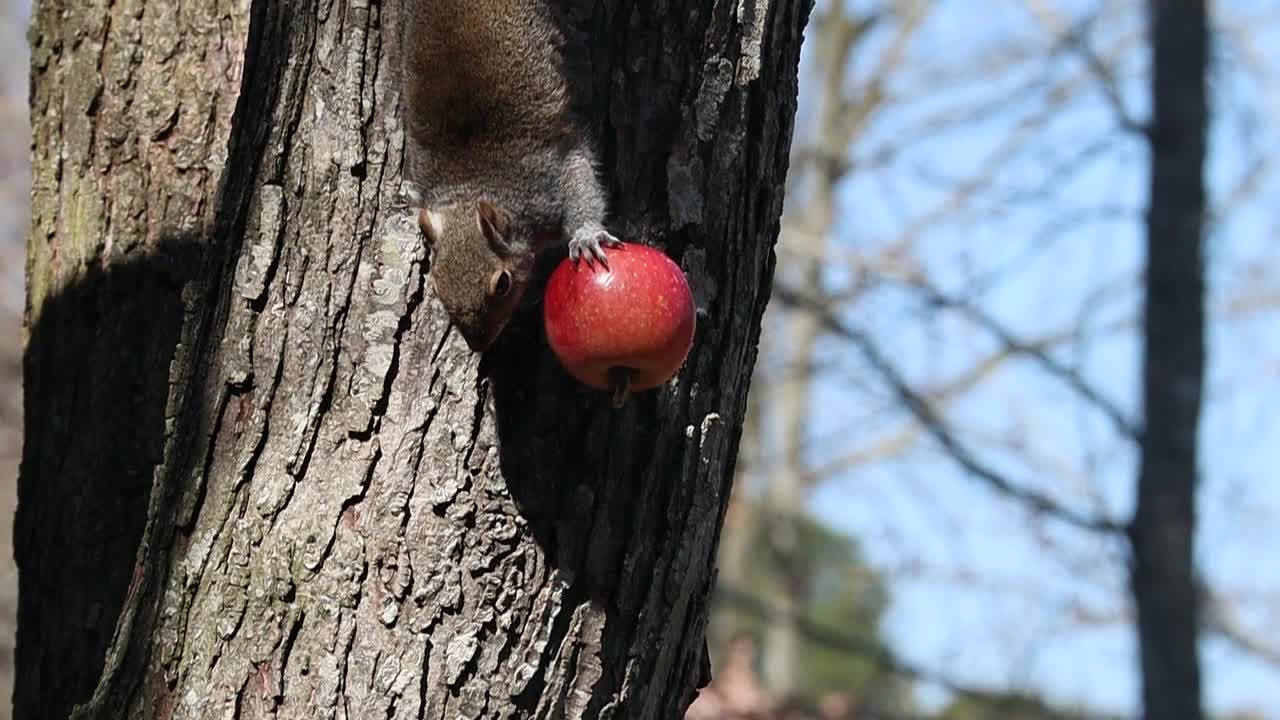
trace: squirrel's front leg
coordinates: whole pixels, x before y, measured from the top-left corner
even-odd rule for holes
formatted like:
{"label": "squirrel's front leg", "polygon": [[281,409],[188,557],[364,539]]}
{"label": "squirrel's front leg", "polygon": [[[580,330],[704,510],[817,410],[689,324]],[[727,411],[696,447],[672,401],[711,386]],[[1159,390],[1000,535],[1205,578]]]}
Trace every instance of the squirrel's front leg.
{"label": "squirrel's front leg", "polygon": [[604,218],[606,211],[605,193],[596,172],[590,151],[584,147],[571,154],[567,160],[565,169],[564,230],[568,240],[569,257],[574,263],[584,258],[590,266],[595,260],[607,267],[606,247],[618,247],[623,243],[604,228]]}

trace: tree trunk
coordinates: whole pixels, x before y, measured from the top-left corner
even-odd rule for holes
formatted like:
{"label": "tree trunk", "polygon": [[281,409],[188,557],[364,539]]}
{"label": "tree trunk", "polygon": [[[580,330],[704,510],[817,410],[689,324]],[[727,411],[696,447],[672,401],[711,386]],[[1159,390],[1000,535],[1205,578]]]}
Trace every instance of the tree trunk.
{"label": "tree trunk", "polygon": [[1198,720],[1203,717],[1197,644],[1199,603],[1194,561],[1195,503],[1198,469],[1198,426],[1205,357],[1203,225],[1205,204],[1204,169],[1208,115],[1206,92],[1208,29],[1204,0],[1169,2],[1151,0],[1153,59],[1153,113],[1150,131],[1152,164],[1147,233],[1144,376],[1145,431],[1142,443],[1137,505],[1130,531],[1133,549],[1132,587],[1137,611],[1145,719]]}
{"label": "tree trunk", "polygon": [[559,369],[540,336],[539,291],[482,361],[451,331],[427,281],[425,249],[400,196],[399,3],[149,2],[94,4],[41,0],[32,29],[33,215],[29,247],[24,452],[15,535],[21,582],[15,711],[20,718],[258,718],[679,718],[705,675],[704,627],[714,552],[729,488],[761,317],[769,290],[795,102],[798,49],[809,6],[805,0],[708,0],[661,4],[572,0],[566,14],[580,103],[597,123],[618,234],[665,248],[689,273],[700,312],[696,345],[677,381],[612,412],[606,397],[577,386]]}

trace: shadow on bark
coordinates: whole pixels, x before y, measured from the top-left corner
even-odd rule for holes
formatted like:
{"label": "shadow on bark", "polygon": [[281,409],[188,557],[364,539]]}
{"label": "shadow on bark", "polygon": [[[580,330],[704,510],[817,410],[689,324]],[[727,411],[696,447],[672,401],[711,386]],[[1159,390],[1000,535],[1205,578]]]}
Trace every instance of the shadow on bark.
{"label": "shadow on bark", "polygon": [[[567,589],[566,604],[590,603],[604,610],[612,629],[601,637],[605,667],[621,667],[633,641],[635,612],[649,589],[659,552],[675,527],[683,525],[688,507],[671,499],[692,491],[678,485],[680,479],[694,476],[683,464],[688,460],[650,420],[662,417],[688,418],[690,399],[684,392],[660,401],[659,392],[634,393],[621,410],[612,410],[607,393],[582,386],[563,370],[546,343],[542,314],[543,284],[566,253],[560,252],[541,257],[530,301],[525,303],[504,334],[483,359],[479,374],[491,384],[502,472],[512,496],[550,562],[573,581]],[[705,686],[711,675],[704,643],[697,687]],[[551,636],[558,642],[566,630],[559,626]],[[638,456],[645,447],[656,454]],[[673,406],[659,409],[662,401]]]}
{"label": "shadow on bark", "polygon": [[199,269],[202,246],[191,238],[174,238],[103,267],[93,262],[66,288],[53,291],[41,307],[28,311],[28,341],[24,356],[24,445],[19,482],[14,537],[20,580],[14,705],[19,717],[66,717],[73,706],[92,695],[135,570],[137,549],[146,523],[154,469],[161,460],[166,436],[166,410],[171,364],[181,335],[184,316],[182,289]]}
{"label": "shadow on bark", "polygon": [[[586,538],[599,496],[611,488],[610,478],[619,476],[601,465],[607,456],[615,461],[619,454],[628,452],[623,441],[632,433],[616,432],[632,413],[626,411],[646,402],[646,395],[631,397],[628,408],[614,414],[604,394],[577,383],[562,370],[547,345],[543,329],[541,298],[546,278],[565,253],[554,253],[540,259],[536,283],[529,293],[534,301],[524,304],[510,329],[483,358],[480,374],[491,382],[503,474],[512,495],[537,538],[556,565],[579,576],[584,568]],[[591,582],[606,580],[589,571],[585,577],[590,595],[605,600],[611,585]]]}
{"label": "shadow on bark", "polygon": [[[502,475],[512,497],[549,562],[567,579],[565,607],[592,605],[604,613],[608,629],[599,640],[603,668],[624,668],[641,632],[640,610],[654,601],[648,595],[672,567],[668,564],[689,521],[695,489],[681,481],[697,477],[688,447],[677,440],[694,414],[687,381],[678,394],[646,392],[633,395],[622,410],[611,410],[607,393],[587,388],[568,376],[550,351],[545,338],[541,304],[545,282],[566,255],[565,250],[543,253],[527,298],[501,337],[482,359],[478,379],[490,385]],[[615,47],[600,39],[618,37],[624,12],[614,16],[590,2],[571,0],[556,17],[564,36],[571,105],[585,121],[609,117],[612,74],[599,71],[615,62]],[[665,177],[666,168],[646,165],[664,153],[622,150],[629,139],[640,148],[667,146],[681,115],[678,94],[652,92],[644,108],[643,141],[620,137],[616,127],[609,132],[592,132],[602,167],[627,166],[637,176]],[[622,220],[638,206],[665,207],[665,197],[618,197],[615,182],[610,227],[629,241],[654,242],[659,238],[632,236]],[[600,713],[607,698],[622,687],[622,677],[606,671],[606,678],[594,689],[587,716]],[[697,676],[697,688],[710,681],[710,663],[702,637],[686,675]],[[661,238],[661,245],[679,262],[689,239],[680,231]],[[564,613],[552,629],[548,645],[555,648],[566,636],[572,613]],[[544,688],[535,680],[520,701],[532,709]],[[705,597],[692,600],[694,618],[700,616]],[[706,370],[690,366],[688,376],[706,377]],[[656,182],[645,190],[664,191],[665,182]],[[703,635],[700,620],[694,634]]]}

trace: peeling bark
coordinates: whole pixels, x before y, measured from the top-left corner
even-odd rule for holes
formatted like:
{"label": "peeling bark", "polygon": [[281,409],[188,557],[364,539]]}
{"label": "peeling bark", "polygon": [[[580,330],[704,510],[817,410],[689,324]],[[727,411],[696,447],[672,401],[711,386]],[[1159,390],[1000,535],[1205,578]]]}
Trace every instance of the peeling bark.
{"label": "peeling bark", "polygon": [[727,498],[762,312],[769,292],[795,102],[799,43],[809,7],[804,0],[572,3],[568,13],[581,104],[596,121],[618,234],[665,248],[690,275],[699,309],[697,344],[677,381],[612,412],[605,397],[577,386],[557,367],[540,336],[538,289],[494,349],[479,359],[451,331],[426,279],[427,253],[399,194],[402,144],[397,73],[399,3],[153,2],[90,4],[45,0],[37,4],[32,32],[33,212],[28,264],[26,433],[15,534],[21,584],[15,706],[16,718],[679,718],[706,672],[703,639],[715,548]]}

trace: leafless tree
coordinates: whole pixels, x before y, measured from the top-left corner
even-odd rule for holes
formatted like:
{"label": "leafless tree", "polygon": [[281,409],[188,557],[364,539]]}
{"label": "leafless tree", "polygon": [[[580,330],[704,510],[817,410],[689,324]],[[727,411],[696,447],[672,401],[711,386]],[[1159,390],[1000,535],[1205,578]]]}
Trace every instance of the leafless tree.
{"label": "leafless tree", "polygon": [[[912,543],[885,509],[884,533],[908,555],[884,570],[898,577],[987,590],[1054,608],[1078,632],[1133,623],[1143,649],[1143,675],[1177,683],[1178,692],[1143,691],[1149,717],[1192,717],[1162,711],[1200,712],[1194,638],[1201,628],[1268,663],[1276,654],[1265,633],[1232,607],[1237,599],[1265,608],[1268,600],[1209,585],[1191,559],[1194,493],[1201,462],[1195,451],[1203,369],[1203,339],[1211,321],[1265,313],[1277,295],[1265,267],[1248,276],[1258,281],[1227,297],[1218,315],[1205,315],[1203,239],[1266,191],[1272,163],[1265,142],[1254,139],[1252,159],[1210,203],[1202,176],[1209,101],[1203,90],[1212,54],[1160,33],[1201,31],[1248,73],[1265,75],[1256,34],[1266,18],[1228,7],[1188,30],[1190,5],[1150,4],[1178,16],[1172,26],[1119,3],[1097,3],[1083,16],[1051,0],[1022,0],[999,9],[1020,14],[1045,43],[996,35],[981,52],[967,57],[952,47],[933,65],[937,44],[907,56],[882,85],[864,82],[876,64],[861,55],[809,85],[812,107],[878,93],[869,118],[845,106],[845,128],[865,123],[871,129],[834,139],[801,123],[780,251],[793,272],[782,272],[762,368],[791,374],[768,376],[770,420],[784,418],[760,440],[759,481],[774,507],[798,507],[834,477],[901,467],[897,482],[910,488],[909,472],[923,472],[936,484],[947,467],[973,479],[995,499],[988,516],[1009,518],[1001,533],[1019,532],[1076,583],[1063,591],[910,557]],[[1100,258],[1097,283],[1060,303],[1078,307],[1077,317],[1031,324],[999,303],[1001,284],[1022,274],[1068,236],[1078,243],[1091,233],[1100,240],[1123,234],[1148,258],[1146,269]],[[1092,167],[1145,156],[1151,150],[1149,197],[1121,193],[1095,200],[1072,195]],[[1126,389],[1089,366],[1092,347],[1133,339],[1146,346],[1147,379]],[[825,441],[813,430],[820,407],[786,415],[781,393],[812,397],[836,387],[856,398],[859,407]],[[940,507],[924,481],[912,512],[931,516],[939,534],[977,531],[972,507]],[[977,158],[961,174],[943,174],[918,158],[922,144],[965,141],[970,132]],[[1017,213],[1041,230],[1025,240],[981,244],[967,239]],[[1002,387],[1010,389],[1008,427],[989,429],[958,408],[1000,399]],[[1113,481],[1128,457],[1134,459],[1138,507],[1130,518]],[[1080,451],[1057,434],[1074,415],[1097,444]],[[976,689],[959,674],[928,670],[926,683],[951,689]],[[1063,141],[1062,118],[1088,111],[1093,124]],[[1027,397],[1029,374],[1053,389],[1041,411]],[[898,213],[889,223],[866,222],[858,213],[876,202]],[[825,356],[803,340],[816,322],[820,339],[844,341]],[[769,604],[775,635],[788,631],[786,602]],[[834,214],[810,200],[832,184],[839,190]],[[1233,112],[1260,120],[1247,100],[1229,96],[1225,123]],[[894,208],[899,178],[908,174],[919,191]],[[868,44],[879,51],[894,44],[888,23]],[[908,36],[906,45],[938,40],[927,27]],[[820,24],[839,11],[828,9],[818,19],[816,43],[830,36]],[[1162,120],[1161,107],[1203,108]],[[1002,134],[973,130],[1003,116]],[[1200,95],[1170,101],[1168,93],[1200,87]],[[829,179],[801,184],[809,170]],[[934,3],[928,14],[946,14],[947,3]],[[1170,41],[1191,52],[1161,52]],[[828,272],[815,276],[802,269],[821,265]],[[1162,267],[1184,273],[1162,279]],[[1150,104],[1149,118],[1135,109]]]}

